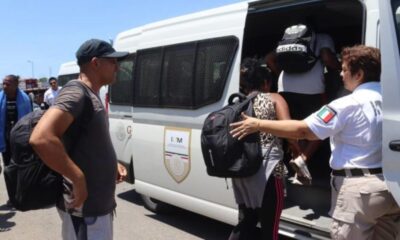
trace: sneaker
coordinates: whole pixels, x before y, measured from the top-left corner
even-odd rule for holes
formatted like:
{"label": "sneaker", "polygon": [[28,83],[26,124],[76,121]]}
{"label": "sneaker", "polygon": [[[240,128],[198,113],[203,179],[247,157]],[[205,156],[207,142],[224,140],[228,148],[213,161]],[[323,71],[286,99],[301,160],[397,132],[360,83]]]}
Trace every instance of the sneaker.
{"label": "sneaker", "polygon": [[294,176],[295,177],[293,177],[289,179],[291,183],[295,185],[308,186],[312,184],[312,179],[307,178],[302,176],[299,176],[296,172]]}
{"label": "sneaker", "polygon": [[292,159],[289,163],[289,164],[296,173],[293,179],[297,181],[292,181],[292,183],[297,184],[297,182],[301,182],[302,184],[300,185],[310,185],[311,183],[312,178],[307,166],[305,162],[301,156],[296,157],[298,158]]}

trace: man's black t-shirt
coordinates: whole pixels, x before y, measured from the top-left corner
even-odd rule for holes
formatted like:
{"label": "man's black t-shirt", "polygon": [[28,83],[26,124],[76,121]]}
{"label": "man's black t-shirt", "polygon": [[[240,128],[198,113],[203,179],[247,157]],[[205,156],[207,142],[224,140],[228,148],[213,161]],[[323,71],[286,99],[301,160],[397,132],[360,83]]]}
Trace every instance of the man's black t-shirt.
{"label": "man's black t-shirt", "polygon": [[14,126],[18,119],[18,115],[17,108],[16,100],[7,99],[6,102],[6,124],[5,133],[6,141],[10,140],[9,139],[11,130],[13,126]]}

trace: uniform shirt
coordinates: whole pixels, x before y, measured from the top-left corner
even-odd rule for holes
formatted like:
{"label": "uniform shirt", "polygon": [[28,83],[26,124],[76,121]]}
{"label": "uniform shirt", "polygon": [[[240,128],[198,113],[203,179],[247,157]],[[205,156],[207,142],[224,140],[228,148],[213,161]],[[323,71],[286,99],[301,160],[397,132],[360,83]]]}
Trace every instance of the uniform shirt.
{"label": "uniform shirt", "polygon": [[368,82],[360,85],[356,88],[352,94],[338,99],[325,106],[305,119],[306,123],[313,133],[320,139],[324,139],[330,136],[330,141],[332,153],[330,161],[331,168],[337,170],[347,168],[375,168],[382,167],[382,155],[381,151],[382,145],[382,112],[381,108],[382,98],[380,86],[379,82]]}
{"label": "uniform shirt", "polygon": [[52,106],[54,103],[55,99],[59,93],[59,92],[61,88],[62,87],[58,87],[58,89],[56,90],[51,89],[53,88],[49,88],[44,94],[44,101],[50,106]]}
{"label": "uniform shirt", "polygon": [[[314,66],[307,72],[301,73],[290,74],[283,71],[281,73],[278,80],[278,92],[288,92],[304,94],[320,94],[325,92],[324,75],[324,67],[321,59],[318,59]],[[315,56],[319,57],[321,49],[325,48],[329,48],[335,54],[334,44],[332,39],[329,35],[325,34],[316,34],[316,39]]]}

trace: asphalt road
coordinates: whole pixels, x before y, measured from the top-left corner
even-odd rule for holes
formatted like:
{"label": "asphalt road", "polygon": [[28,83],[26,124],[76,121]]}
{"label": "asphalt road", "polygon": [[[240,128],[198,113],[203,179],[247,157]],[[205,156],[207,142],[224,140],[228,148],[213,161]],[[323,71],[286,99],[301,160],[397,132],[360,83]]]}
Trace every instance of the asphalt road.
{"label": "asphalt road", "polygon": [[[134,190],[133,185],[126,183],[122,183],[117,186],[117,204],[116,217],[114,223],[114,235],[116,240],[129,240],[133,239],[146,240],[184,240],[207,239],[211,240],[226,239],[229,235],[232,226],[206,218],[196,214],[182,210],[177,210],[173,214],[165,215],[158,215],[148,211],[142,206],[140,197]],[[4,205],[7,199],[3,173],[0,177],[0,240],[50,240],[61,239],[60,234],[60,221],[57,212],[55,208],[25,212],[19,212],[9,208]]]}

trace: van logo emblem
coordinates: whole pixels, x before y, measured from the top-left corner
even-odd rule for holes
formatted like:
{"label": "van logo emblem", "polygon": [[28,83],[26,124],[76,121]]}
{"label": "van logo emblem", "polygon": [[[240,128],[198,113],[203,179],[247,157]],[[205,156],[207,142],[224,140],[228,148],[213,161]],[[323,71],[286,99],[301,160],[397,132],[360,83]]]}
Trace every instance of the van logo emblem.
{"label": "van logo emblem", "polygon": [[165,168],[171,177],[178,183],[180,183],[186,179],[190,172],[191,167],[190,150],[190,145],[191,129],[175,128],[166,127],[164,133],[164,164]]}
{"label": "van logo emblem", "polygon": [[119,141],[123,141],[126,137],[126,133],[125,128],[123,124],[124,123],[118,123],[116,127],[115,128],[116,130],[115,135],[116,133],[116,137]]}

